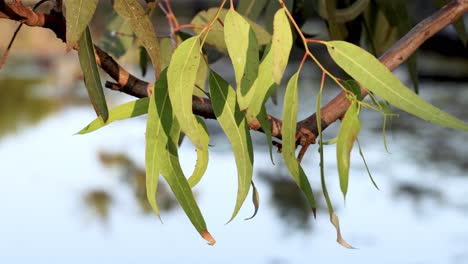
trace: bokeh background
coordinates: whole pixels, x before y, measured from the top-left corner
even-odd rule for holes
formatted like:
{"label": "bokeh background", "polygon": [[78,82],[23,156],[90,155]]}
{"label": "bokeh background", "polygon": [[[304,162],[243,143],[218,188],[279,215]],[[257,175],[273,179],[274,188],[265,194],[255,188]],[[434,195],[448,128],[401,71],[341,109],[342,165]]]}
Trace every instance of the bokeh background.
{"label": "bokeh background", "polygon": [[[140,262],[177,263],[375,263],[468,263],[468,137],[466,133],[438,127],[401,113],[387,127],[388,152],[384,146],[382,132],[382,115],[368,110],[362,111],[361,117],[363,125],[359,139],[372,174],[381,190],[376,190],[370,181],[363,163],[357,151],[353,151],[349,193],[345,203],[340,192],[333,145],[325,147],[325,169],[330,193],[341,222],[343,236],[358,250],[346,250],[335,242],[336,236],[321,195],[317,219],[313,219],[302,196],[288,174],[280,154],[274,154],[275,166],[270,162],[264,135],[254,132],[255,156],[254,179],[260,194],[260,211],[253,220],[243,221],[253,213],[253,206],[248,199],[236,220],[226,225],[234,206],[237,187],[235,162],[229,144],[216,122],[207,120],[211,136],[210,163],[206,175],[194,191],[210,230],[218,242],[214,247],[208,246],[198,235],[162,180],[158,198],[162,213],[162,223],[152,212],[146,200],[144,162],[145,117],[119,122],[88,135],[73,135],[96,116],[86,96],[76,52],[67,52],[64,44],[46,29],[23,27],[0,74],[0,263],[136,263]],[[430,40],[418,53],[420,64],[420,95],[435,105],[468,122],[468,55],[451,26]],[[320,74],[312,64],[307,64],[300,79],[300,119],[314,112]],[[217,5],[216,1],[174,1],[173,8],[182,23],[187,22],[200,10]],[[303,166],[317,194],[320,188],[317,146],[313,146],[304,159]],[[94,38],[99,43],[105,36],[105,29],[111,18],[108,1],[102,1],[92,27]],[[191,171],[196,157],[193,146],[186,140],[180,148],[181,163],[186,173]],[[18,23],[0,20],[0,52],[4,51]],[[118,61],[137,76],[141,76],[136,52],[129,52]],[[424,1],[414,1],[415,22],[432,13],[436,7]],[[227,79],[234,80],[228,59],[221,59],[212,66]],[[109,105],[115,106],[135,98],[116,92],[106,91]],[[307,22],[304,29],[326,39],[323,22],[315,20]],[[283,86],[279,90],[277,106],[268,101],[269,113],[281,117]],[[159,11],[155,15],[160,35],[167,34],[165,21]],[[395,72],[407,85],[412,86],[403,65]],[[324,103],[339,92],[337,87],[326,87]],[[324,132],[327,139],[335,137],[339,123]],[[285,79],[292,74],[298,63],[294,57]],[[150,82],[152,77],[141,77]]]}

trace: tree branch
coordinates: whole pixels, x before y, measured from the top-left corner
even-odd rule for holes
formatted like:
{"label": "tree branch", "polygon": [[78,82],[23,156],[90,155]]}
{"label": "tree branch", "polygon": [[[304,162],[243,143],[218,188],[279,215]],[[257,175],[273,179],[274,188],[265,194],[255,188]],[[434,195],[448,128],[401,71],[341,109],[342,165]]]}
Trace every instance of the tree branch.
{"label": "tree branch", "polygon": [[[383,55],[379,59],[381,63],[392,71],[401,64],[418,49],[421,44],[436,33],[459,18],[468,11],[468,0],[454,0],[435,13],[418,24]],[[20,0],[15,0],[8,4],[4,0],[0,0],[0,17],[21,22],[32,27],[42,27],[51,29],[61,40],[66,41],[65,20],[62,13],[51,10],[49,14],[36,12],[22,4]],[[118,83],[106,83],[106,87],[140,98],[148,96],[152,90],[152,84],[135,77],[122,67],[106,52],[95,46],[97,64]],[[343,91],[321,109],[322,125],[322,130],[342,117],[349,107],[350,103]],[[319,132],[316,123],[316,114],[314,114],[297,123],[298,144],[305,146],[313,144]],[[207,118],[215,119],[210,99],[194,96],[192,101],[194,114]],[[281,139],[282,121],[275,117],[269,116],[272,129],[272,136]],[[260,124],[256,119],[249,124],[250,130],[262,131]],[[367,90],[361,86],[361,92],[363,96],[367,96]]]}

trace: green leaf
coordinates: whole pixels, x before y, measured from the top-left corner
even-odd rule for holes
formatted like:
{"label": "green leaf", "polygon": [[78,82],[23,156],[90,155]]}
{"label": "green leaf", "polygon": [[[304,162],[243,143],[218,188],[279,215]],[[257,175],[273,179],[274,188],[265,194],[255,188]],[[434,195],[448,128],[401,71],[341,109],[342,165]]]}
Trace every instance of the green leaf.
{"label": "green leaf", "polygon": [[376,58],[359,47],[349,43],[341,41],[324,42],[331,56],[338,65],[357,81],[369,90],[399,108],[424,120],[443,126],[461,130],[468,131],[468,125],[462,121],[435,107],[417,95],[408,88],[383,65]]}
{"label": "green leaf", "polygon": [[[351,21],[355,19],[365,10],[369,3],[369,0],[356,0],[352,4],[345,8],[337,9],[333,11],[336,22],[341,23],[345,23]],[[329,12],[327,12],[326,0],[319,0],[319,2],[317,10],[320,16],[325,19],[329,20]]]}
{"label": "green leaf", "polygon": [[252,188],[252,202],[254,206],[254,212],[252,216],[245,219],[243,220],[248,220],[253,219],[256,215],[258,213],[260,200],[258,191],[253,181],[251,182]]}
{"label": "green leaf", "polygon": [[239,13],[253,20],[257,19],[261,12],[267,4],[268,0],[258,0],[254,1],[250,0],[240,0],[236,9]]}
{"label": "green leaf", "polygon": [[352,249],[353,247],[346,242],[342,237],[338,218],[334,211],[333,206],[331,202],[330,196],[329,196],[326,184],[324,168],[324,151],[323,147],[324,145],[323,138],[323,134],[321,122],[322,118],[321,117],[321,103],[322,99],[323,85],[319,91],[316,101],[316,110],[317,116],[316,120],[319,133],[319,145],[320,161],[319,165],[320,169],[320,173],[322,189],[326,202],[329,214],[330,221],[334,226],[336,230],[337,236],[337,242],[343,246],[347,248]]}
{"label": "green leaf", "polygon": [[81,37],[78,42],[78,52],[80,64],[84,77],[85,85],[91,102],[98,116],[101,116],[105,123],[108,119],[108,111],[102,86],[100,77],[95,58],[94,48],[90,32],[88,27],[85,31]]}
{"label": "green leaf", "polygon": [[253,170],[253,162],[254,158],[251,139],[247,122],[244,113],[240,109],[236,101],[236,94],[233,88],[219,75],[212,71],[210,73],[210,92],[214,111],[217,119],[231,144],[234,153],[238,175],[238,188],[236,204],[234,211],[229,221],[232,221],[237,214],[246,198],[252,180]]}
{"label": "green leaf", "polygon": [[[224,23],[225,17],[228,12],[228,9],[222,9],[219,16],[219,21],[214,22],[206,40],[206,43],[215,47],[219,50],[224,51],[227,49],[224,36]],[[198,34],[200,34],[202,29],[214,18],[219,8],[215,7],[200,12],[192,19],[191,24],[195,25],[194,31]],[[271,36],[263,27],[248,19],[246,19],[251,26],[255,34],[258,44],[262,46],[268,44],[271,40]]]}
{"label": "green leaf", "polygon": [[288,18],[284,10],[280,9],[275,15],[274,20],[274,29],[272,41],[273,59],[273,78],[278,85],[280,84],[286,67],[288,63],[289,57],[293,42],[293,37],[291,29]]}
{"label": "green leaf", "polygon": [[[192,188],[198,184],[206,171],[208,165],[209,157],[208,149],[207,148],[203,150],[197,148],[196,150],[197,156],[197,160],[195,166],[195,168],[192,174],[188,180],[190,187]],[[200,117],[196,117],[199,127],[201,127],[206,135],[208,135],[207,128],[204,122]]]}
{"label": "green leaf", "polygon": [[338,136],[338,140],[336,145],[337,163],[340,181],[340,186],[344,197],[346,197],[348,186],[349,178],[350,156],[351,151],[356,140],[359,132],[361,128],[361,124],[358,118],[359,112],[359,106],[357,102],[353,101],[351,105],[347,111],[342,121]]}
{"label": "green leaf", "polygon": [[[452,25],[453,25],[460,39],[465,47],[467,46],[468,42],[468,37],[465,26],[464,20],[464,16],[461,16],[460,18],[455,21]],[[436,4],[440,7],[441,7],[450,2],[449,0],[435,0]]]}
{"label": "green leaf", "polygon": [[98,117],[77,133],[78,134],[86,134],[92,132],[110,124],[115,121],[128,119],[134,117],[140,116],[148,112],[148,106],[149,98],[142,98],[137,100],[125,103],[114,108],[109,111],[109,117],[107,122],[103,122],[102,118]]}
{"label": "green leaf", "polygon": [[129,19],[131,26],[137,37],[141,45],[145,47],[152,62],[156,78],[158,76],[162,68],[162,56],[160,50],[159,45],[156,34],[151,21],[148,15],[138,1],[139,0],[115,0],[114,4],[114,8],[117,13],[124,18]]}
{"label": "green leaf", "polygon": [[315,215],[316,205],[312,189],[306,175],[295,156],[296,142],[296,129],[298,105],[298,92],[297,90],[299,73],[295,73],[291,78],[288,83],[286,90],[284,101],[285,106],[283,110],[282,144],[282,152],[285,163],[295,182],[305,195]]}
{"label": "green leaf", "polygon": [[[267,6],[265,13],[265,26],[268,32],[273,32],[273,26],[274,16],[279,9],[281,9],[281,7],[278,2],[277,0],[270,0]],[[283,0],[284,3],[286,7],[289,11],[293,11],[294,0]]]}
{"label": "green leaf", "polygon": [[152,119],[149,124],[146,137],[151,141],[146,143],[150,145],[150,150],[147,146],[147,162],[155,162],[154,168],[158,168],[170,187],[176,198],[194,226],[200,234],[209,244],[214,245],[215,240],[207,230],[206,224],[187,180],[183,173],[182,169],[179,162],[177,150],[177,142],[180,132],[180,128],[171,105],[170,98],[168,92],[168,83],[165,75],[165,71],[162,71],[160,80],[156,82],[153,93],[154,95],[149,107],[150,115]]}
{"label": "green leaf", "polygon": [[168,81],[171,88],[169,91],[169,95],[171,99],[172,106],[183,131],[197,148],[198,149],[206,150],[208,143],[202,138],[204,137],[199,125],[192,111],[192,99],[193,89],[195,85],[197,74],[201,59],[199,37],[192,37],[181,43],[179,47],[175,50],[168,68]]}
{"label": "green leaf", "polygon": [[359,153],[362,159],[364,164],[369,177],[372,183],[377,190],[380,190],[378,186],[373,178],[367,163],[365,158],[361,147],[358,139],[356,139],[357,144],[359,151]]}
{"label": "green leaf", "polygon": [[237,89],[237,100],[241,110],[245,110],[249,105],[255,92],[251,88],[258,74],[259,60],[259,49],[255,35],[249,23],[239,14],[233,10],[229,10],[226,16],[224,24],[224,35],[227,49],[233,65],[236,79]]}
{"label": "green leaf", "polygon": [[64,2],[65,6],[66,32],[67,48],[71,50],[80,38],[91,20],[95,12],[98,2],[97,0],[90,0],[86,1],[82,0],[65,0]]}
{"label": "green leaf", "polygon": [[199,68],[198,68],[196,80],[195,85],[193,89],[193,95],[199,96],[200,97],[204,97],[205,95],[206,89],[206,84],[208,76],[208,72],[209,68],[208,65],[204,59],[203,58],[200,62]]}
{"label": "green leaf", "polygon": [[261,63],[259,67],[259,73],[251,89],[254,95],[247,110],[246,115],[248,122],[249,123],[256,119],[258,120],[265,134],[267,142],[269,148],[270,158],[273,164],[272,143],[271,129],[271,125],[264,105],[275,89],[276,85],[272,75],[273,61],[273,56],[272,45],[268,45],[265,51],[264,56]]}

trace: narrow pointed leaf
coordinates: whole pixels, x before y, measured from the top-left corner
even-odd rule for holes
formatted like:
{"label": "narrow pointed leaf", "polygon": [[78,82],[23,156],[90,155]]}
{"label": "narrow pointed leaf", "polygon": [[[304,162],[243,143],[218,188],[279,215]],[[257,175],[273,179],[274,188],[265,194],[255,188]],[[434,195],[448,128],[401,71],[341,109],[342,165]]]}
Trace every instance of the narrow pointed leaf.
{"label": "narrow pointed leaf", "polygon": [[468,131],[468,124],[445,112],[432,105],[417,95],[408,88],[383,65],[376,58],[359,47],[349,43],[341,41],[333,41],[325,43],[331,56],[338,65],[357,81],[369,90],[373,92],[378,96],[386,100],[390,103],[399,108],[424,120],[443,126],[461,130]]}
{"label": "narrow pointed leaf", "polygon": [[[196,149],[197,157],[197,162],[196,160],[195,168],[192,174],[189,178],[188,181],[191,188],[192,188],[200,182],[202,178],[206,171],[208,165],[209,157],[208,149],[207,148],[203,150],[198,148]],[[199,127],[199,129],[204,131],[204,134],[208,135],[207,128],[204,122],[200,117],[196,117]]]}
{"label": "narrow pointed leaf", "polygon": [[256,37],[249,23],[239,14],[233,10],[229,10],[224,21],[224,37],[229,55],[233,65],[236,79],[237,89],[237,97],[240,108],[242,110],[246,109],[249,105],[255,92],[251,88],[254,82],[257,77],[259,64],[259,49]]}
{"label": "narrow pointed leaf", "polygon": [[210,72],[210,92],[214,111],[217,119],[231,144],[233,150],[237,168],[238,176],[238,189],[236,203],[234,211],[229,221],[232,221],[237,214],[246,198],[252,180],[253,170],[253,162],[254,158],[251,139],[247,122],[244,113],[241,112],[236,100],[236,94],[233,88],[220,76],[214,72]]}
{"label": "narrow pointed leaf", "polygon": [[373,178],[367,163],[363,153],[362,149],[360,145],[359,140],[356,140],[359,151],[359,153],[362,159],[364,164],[369,177],[372,183],[377,190],[380,190],[377,184]]}
{"label": "narrow pointed leaf", "polygon": [[139,0],[114,0],[114,8],[117,13],[121,16],[129,20],[132,28],[138,39],[140,43],[147,51],[152,63],[155,70],[155,75],[157,78],[162,68],[162,58],[156,34],[152,23],[148,15],[138,1]]}
{"label": "narrow pointed leaf", "polygon": [[171,39],[166,37],[167,38],[162,38],[159,43],[161,51],[162,59],[162,69],[165,69],[169,65],[172,55],[174,51],[174,48],[173,48]]}
{"label": "narrow pointed leaf", "polygon": [[156,105],[150,106],[151,114],[155,122],[147,133],[147,138],[154,137],[155,162],[157,167],[170,187],[176,198],[182,207],[192,223],[201,236],[211,244],[216,242],[207,230],[206,224],[187,180],[183,173],[179,162],[177,146],[177,142],[180,132],[180,128],[171,105],[168,93],[168,83],[163,71],[160,79],[156,82],[153,94],[156,100],[150,102]]}
{"label": "narrow pointed leaf", "polygon": [[[266,28],[268,32],[272,33],[273,31],[273,26],[274,16],[278,10],[283,8],[282,7],[277,0],[270,0],[266,8],[264,18],[265,16],[265,28]],[[287,9],[291,11],[293,10],[294,0],[283,0],[284,4]]]}
{"label": "narrow pointed leaf", "polygon": [[272,40],[273,62],[273,78],[278,85],[280,84],[286,67],[288,63],[289,57],[293,42],[292,30],[291,29],[288,18],[285,13],[284,9],[280,9],[275,15],[274,20],[274,28]]}
{"label": "narrow pointed leaf", "polygon": [[101,117],[98,117],[77,133],[78,134],[86,134],[92,132],[119,120],[123,120],[128,119],[134,117],[140,116],[148,112],[148,106],[149,98],[145,97],[147,98],[142,98],[137,100],[125,103],[114,108],[109,111],[109,117],[107,121],[108,122],[104,122]]}
{"label": "narrow pointed leaf", "polygon": [[145,76],[147,72],[148,60],[148,54],[145,48],[141,46],[139,48],[139,62],[140,68],[142,72],[142,76]]}
{"label": "narrow pointed leaf", "polygon": [[91,20],[95,12],[98,2],[97,0],[64,0],[65,7],[66,31],[67,48],[72,49],[79,39]]}
{"label": "narrow pointed leaf", "polygon": [[177,48],[172,57],[168,70],[168,82],[170,87],[169,94],[174,111],[182,130],[198,149],[206,150],[208,142],[203,139],[203,131],[200,131],[200,127],[192,111],[192,99],[193,89],[195,85],[197,74],[201,59],[199,37],[191,37],[185,41]]}
{"label": "narrow pointed leaf", "polygon": [[251,186],[252,184],[252,202],[254,206],[254,212],[252,216],[245,219],[243,220],[249,220],[254,218],[258,212],[260,204],[260,200],[258,191],[253,181],[252,180]]}
{"label": "narrow pointed leaf", "polygon": [[334,212],[333,206],[330,198],[326,184],[324,166],[325,168],[324,154],[324,150],[323,146],[324,146],[322,129],[321,122],[321,106],[323,86],[319,90],[316,101],[316,110],[317,116],[316,120],[319,133],[319,145],[320,161],[319,165],[320,169],[320,174],[322,189],[329,213],[330,221],[336,229],[337,237],[337,242],[343,246],[352,249],[353,247],[348,244],[342,237],[338,219],[337,215]]}
{"label": "narrow pointed leaf", "polygon": [[80,64],[84,77],[85,84],[88,94],[88,95],[97,115],[102,117],[103,121],[106,122],[108,118],[108,111],[102,86],[100,77],[95,58],[94,48],[90,32],[88,27],[82,35],[78,42],[78,52]]}
{"label": "narrow pointed leaf", "polygon": [[354,100],[346,113],[342,121],[338,136],[338,140],[336,145],[337,163],[339,175],[340,182],[340,186],[344,197],[346,197],[348,186],[349,178],[350,156],[351,151],[356,140],[359,132],[361,128],[361,124],[358,118],[359,112],[359,105]]}
{"label": "narrow pointed leaf", "polygon": [[306,175],[295,156],[296,142],[296,128],[298,105],[298,93],[297,89],[298,81],[298,72],[291,77],[288,83],[286,90],[284,101],[285,106],[283,111],[282,144],[283,147],[282,152],[285,163],[295,182],[305,195],[313,212],[316,208],[316,205],[312,189]]}
{"label": "narrow pointed leaf", "polygon": [[120,15],[114,14],[110,22],[106,25],[106,29],[97,46],[98,46],[117,59],[124,55],[132,46],[134,42],[133,32],[130,25],[130,21],[124,20]]}

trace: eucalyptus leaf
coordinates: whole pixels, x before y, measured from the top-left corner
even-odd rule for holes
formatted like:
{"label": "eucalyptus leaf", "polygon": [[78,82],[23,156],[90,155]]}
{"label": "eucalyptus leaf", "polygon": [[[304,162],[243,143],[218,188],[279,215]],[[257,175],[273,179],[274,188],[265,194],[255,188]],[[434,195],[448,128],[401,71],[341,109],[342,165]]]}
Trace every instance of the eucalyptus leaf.
{"label": "eucalyptus leaf", "polygon": [[330,41],[325,43],[330,54],[334,61],[344,70],[358,82],[376,95],[386,100],[393,105],[424,120],[446,127],[468,131],[468,124],[445,112],[432,105],[417,95],[407,87],[373,56],[359,47],[347,42],[339,41]]}
{"label": "eucalyptus leaf", "polygon": [[237,100],[241,110],[245,110],[249,105],[255,92],[251,88],[258,74],[259,60],[259,49],[256,37],[249,23],[239,14],[234,10],[229,10],[224,21],[224,37],[229,55],[233,65],[236,79],[237,89]]}
{"label": "eucalyptus leaf", "polygon": [[109,111],[109,117],[107,121],[108,122],[104,122],[101,117],[98,117],[77,133],[78,134],[86,134],[92,132],[119,120],[123,120],[128,119],[134,117],[140,116],[148,112],[148,106],[149,98],[147,97],[125,103],[114,108]]}
{"label": "eucalyptus leaf", "polygon": [[131,26],[139,41],[142,46],[144,46],[150,58],[157,78],[162,68],[162,56],[160,50],[159,45],[155,31],[152,23],[148,15],[145,11],[141,5],[138,0],[114,0],[114,8],[117,13],[124,18],[129,19]]}
{"label": "eucalyptus leaf", "polygon": [[356,140],[359,132],[361,128],[361,124],[358,117],[359,113],[359,104],[355,101],[353,101],[350,106],[345,115],[342,121],[339,131],[338,138],[336,146],[337,162],[338,169],[340,182],[340,186],[344,197],[346,197],[348,186],[349,179],[350,157],[351,151]]}
{"label": "eucalyptus leaf", "polygon": [[238,6],[237,6],[236,10],[241,14],[253,20],[257,19],[261,12],[265,7],[268,1],[269,0],[254,0],[256,1],[248,0],[239,0]]}
{"label": "eucalyptus leaf", "polygon": [[284,101],[285,106],[283,110],[282,144],[282,152],[286,166],[291,174],[296,183],[306,197],[312,210],[315,215],[316,204],[311,186],[303,170],[295,156],[296,142],[296,129],[298,105],[298,79],[299,73],[295,73],[291,78],[288,83],[286,90]]}
{"label": "eucalyptus leaf", "polygon": [[98,2],[98,0],[64,0],[65,7],[66,31],[67,48],[72,49],[79,39],[87,27],[93,16],[95,12]]}
{"label": "eucalyptus leaf", "polygon": [[98,116],[102,117],[103,121],[106,122],[109,116],[108,110],[98,69],[95,57],[94,47],[89,29],[90,28],[86,28],[84,33],[81,37],[78,42],[78,52],[80,64],[83,73],[85,85],[88,93],[89,98]]}
{"label": "eucalyptus leaf", "polygon": [[236,94],[233,88],[220,76],[211,70],[210,75],[210,92],[214,111],[217,118],[230,143],[233,150],[237,168],[238,178],[238,189],[236,203],[234,211],[229,221],[232,221],[237,214],[245,200],[248,194],[250,185],[252,180],[254,159],[251,139],[247,121],[243,112],[242,113],[236,100]]}
{"label": "eucalyptus leaf", "polygon": [[288,63],[289,57],[293,43],[293,37],[291,27],[287,16],[284,10],[280,8],[274,17],[274,28],[272,40],[272,44],[271,48],[273,53],[273,65],[272,71],[275,82],[279,85],[283,76],[285,70]]}
{"label": "eucalyptus leaf", "polygon": [[171,104],[168,89],[168,81],[166,80],[165,71],[162,71],[160,80],[156,82],[153,93],[155,95],[150,103],[149,109],[152,118],[147,129],[147,140],[151,139],[146,145],[150,144],[150,149],[147,149],[147,162],[155,162],[154,168],[158,168],[185,212],[200,235],[212,245],[216,242],[207,229],[205,221],[198,206],[190,186],[184,174],[180,165],[178,156],[177,143],[180,132],[180,127]]}

